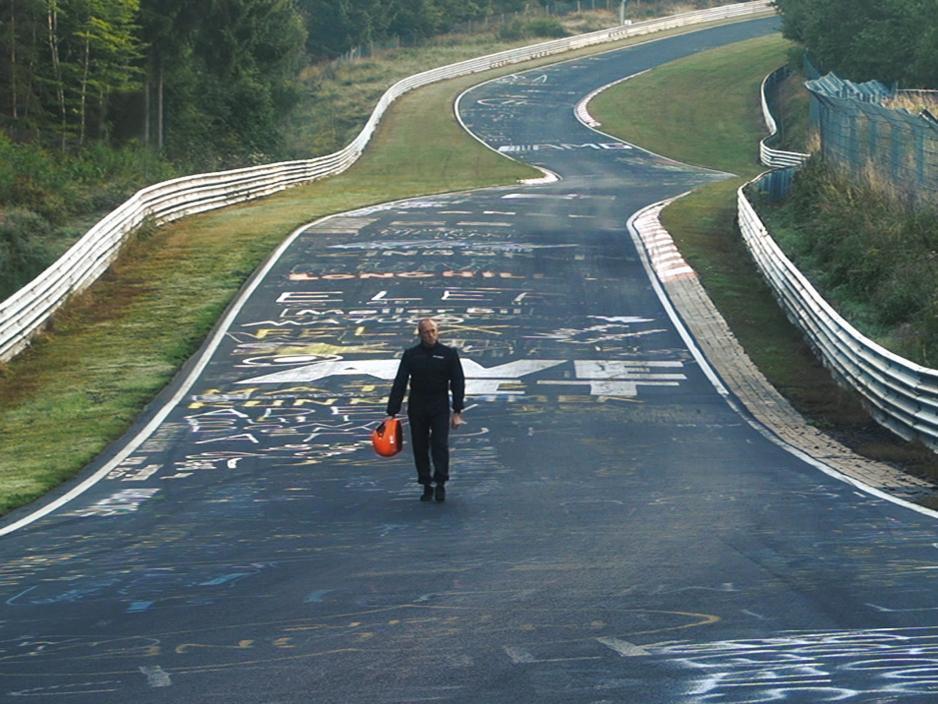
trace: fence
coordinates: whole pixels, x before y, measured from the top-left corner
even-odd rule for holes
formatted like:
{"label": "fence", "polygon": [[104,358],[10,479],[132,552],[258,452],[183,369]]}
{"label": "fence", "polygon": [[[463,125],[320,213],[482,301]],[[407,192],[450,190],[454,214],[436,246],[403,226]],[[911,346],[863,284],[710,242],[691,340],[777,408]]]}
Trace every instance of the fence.
{"label": "fence", "polygon": [[[890,352],[860,333],[834,310],[787,257],[773,239],[746,196],[744,185],[737,193],[738,223],[746,245],[789,319],[800,328],[825,365],[845,384],[860,393],[874,418],[881,424],[907,440],[917,440],[938,451],[938,370],[923,367]],[[748,184],[772,196],[786,194],[798,165],[769,171]],[[766,87],[773,84],[768,78],[763,83],[763,104],[767,125],[774,125],[766,98]],[[866,86],[863,95],[874,101],[878,86]]]}
{"label": "fence", "polygon": [[822,155],[828,162],[845,172],[854,180],[888,192],[913,206],[938,206],[938,122],[927,110],[916,114],[904,109],[893,109],[883,104],[903,94],[912,97],[921,92],[896,90],[874,81],[858,84],[843,80],[831,73],[805,83],[812,95],[812,116],[820,138]]}
{"label": "fence", "polygon": [[774,11],[770,0],[757,0],[602,30],[497,53],[415,74],[396,83],[383,94],[366,124],[353,141],[340,151],[323,157],[186,177],[154,185],[138,192],[94,226],[58,260],[28,284],[0,304],[0,362],[8,361],[27,345],[31,336],[41,329],[68,296],[88,286],[108,268],[126,237],[145,220],[163,223],[188,215],[268,195],[297,184],[340,173],[356,161],[369,141],[386,109],[397,98],[415,88],[442,80],[627,38],[716,20],[737,18]]}

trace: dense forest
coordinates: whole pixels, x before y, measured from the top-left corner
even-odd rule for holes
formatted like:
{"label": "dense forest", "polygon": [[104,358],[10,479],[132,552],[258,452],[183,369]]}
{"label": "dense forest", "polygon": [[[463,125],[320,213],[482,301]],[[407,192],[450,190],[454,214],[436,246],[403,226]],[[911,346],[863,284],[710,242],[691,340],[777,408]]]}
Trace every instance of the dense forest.
{"label": "dense forest", "polygon": [[352,48],[392,36],[411,42],[446,31],[459,23],[524,8],[521,0],[200,0],[4,0],[0,28],[0,112],[4,129],[14,140],[36,142],[68,152],[95,140],[118,141],[137,139],[174,157],[211,159],[235,153],[239,156],[275,152],[278,116],[289,109],[296,96],[296,74],[303,63],[332,58]]}
{"label": "dense forest", "polygon": [[855,81],[878,80],[888,83],[897,83],[904,88],[938,88],[938,4],[933,0],[774,0],[783,18],[783,34],[807,47],[818,67]]}
{"label": "dense forest", "polygon": [[[181,175],[317,155],[341,148],[362,125],[382,90],[401,75],[387,68],[397,47],[466,46],[462,57],[614,23],[619,0],[0,0],[0,299],[5,298],[50,263],[102,215],[143,186]],[[721,0],[630,0],[626,10],[634,18],[718,4]],[[377,75],[359,87],[342,68],[356,65]],[[563,26],[557,16],[578,16],[583,9],[583,22]],[[425,65],[415,64],[415,72],[444,62],[427,56]]]}

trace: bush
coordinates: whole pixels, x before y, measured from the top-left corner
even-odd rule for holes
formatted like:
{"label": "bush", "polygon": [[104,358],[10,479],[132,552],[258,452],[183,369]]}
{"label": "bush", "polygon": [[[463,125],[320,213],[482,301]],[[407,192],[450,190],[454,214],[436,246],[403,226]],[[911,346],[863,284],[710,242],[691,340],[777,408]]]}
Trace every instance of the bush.
{"label": "bush", "polygon": [[558,19],[553,17],[537,17],[528,19],[514,19],[500,27],[497,32],[498,39],[505,41],[515,41],[535,37],[563,37],[569,34]]}
{"label": "bush", "polygon": [[787,253],[844,316],[865,333],[899,354],[923,364],[938,364],[938,221],[935,212],[925,209],[910,211],[908,205],[870,187],[857,185],[815,158],[798,174],[789,201],[776,208],[763,208],[767,223]]}
{"label": "bush", "polygon": [[7,212],[0,220],[0,300],[4,299],[30,281],[54,260],[45,243],[51,229],[50,223],[43,217],[31,211],[23,209],[14,209]]}
{"label": "bush", "polygon": [[105,212],[114,208],[142,187],[174,177],[178,172],[173,166],[152,151],[134,142],[118,148],[101,143],[92,143],[76,154],[51,152],[38,145],[13,143],[0,131],[0,205],[32,211],[54,224],[61,224],[71,217]]}
{"label": "bush", "polygon": [[535,37],[549,37],[560,38],[568,35],[568,33],[559,20],[553,17],[539,17],[526,21],[528,36]]}

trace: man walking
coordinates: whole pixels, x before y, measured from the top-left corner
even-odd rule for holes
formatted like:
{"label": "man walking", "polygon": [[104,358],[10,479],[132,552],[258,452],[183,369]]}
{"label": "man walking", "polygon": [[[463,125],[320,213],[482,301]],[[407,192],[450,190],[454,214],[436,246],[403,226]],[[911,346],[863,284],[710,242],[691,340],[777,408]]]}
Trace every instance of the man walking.
{"label": "man walking", "polygon": [[[449,477],[449,459],[448,436],[450,427],[456,429],[463,423],[462,414],[464,403],[465,380],[457,349],[440,344],[438,325],[431,319],[421,319],[418,325],[419,344],[404,351],[391,391],[387,408],[388,420],[400,412],[405,391],[410,381],[407,411],[419,484],[423,485],[422,501],[445,501],[445,484]],[[449,412],[449,395],[452,391],[452,418]],[[433,475],[430,468],[430,455],[433,459]]]}

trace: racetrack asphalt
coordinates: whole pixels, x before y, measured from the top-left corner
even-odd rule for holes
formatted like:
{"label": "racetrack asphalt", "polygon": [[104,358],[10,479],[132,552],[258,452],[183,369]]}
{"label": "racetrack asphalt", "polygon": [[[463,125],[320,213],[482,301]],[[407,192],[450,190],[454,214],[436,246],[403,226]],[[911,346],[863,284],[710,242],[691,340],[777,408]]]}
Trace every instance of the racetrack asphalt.
{"label": "racetrack asphalt", "polygon": [[[561,175],[560,182],[415,199],[331,217],[303,229],[258,281],[191,389],[154,432],[91,487],[54,511],[0,538],[0,699],[81,702],[383,703],[429,701],[475,703],[929,702],[938,699],[934,586],[938,566],[934,520],[841,483],[764,438],[717,393],[664,311],[625,227],[632,212],[723,175],[683,166],[590,131],[574,118],[573,105],[600,85],[691,53],[777,30],[772,18],[718,27],[519,74],[481,85],[459,100],[465,126],[491,147]],[[468,425],[453,435],[452,479],[446,504],[421,503],[409,452],[384,460],[371,453],[367,433],[380,419],[401,348],[413,344],[416,319],[437,317],[443,341],[460,348],[468,379]]]}

